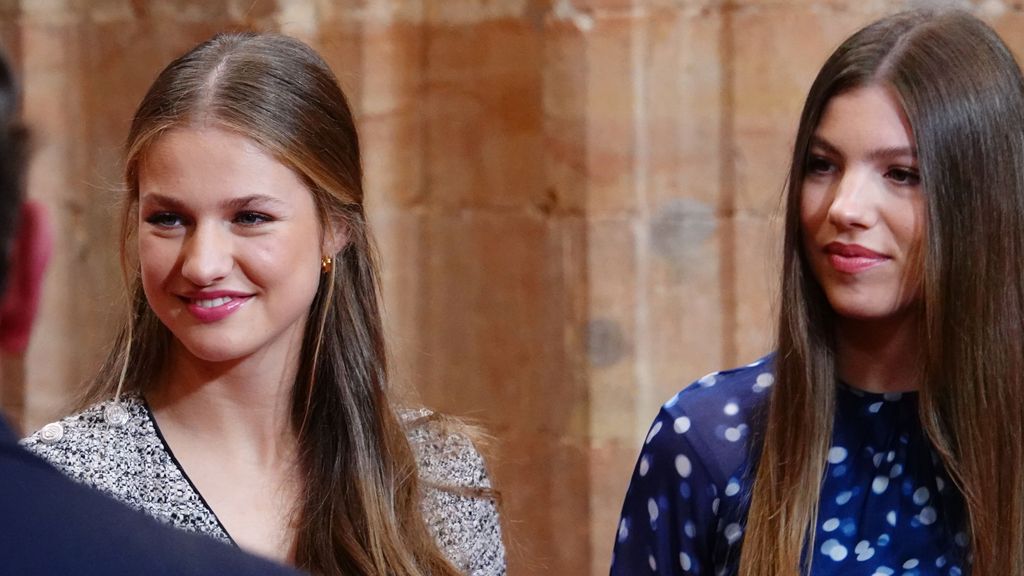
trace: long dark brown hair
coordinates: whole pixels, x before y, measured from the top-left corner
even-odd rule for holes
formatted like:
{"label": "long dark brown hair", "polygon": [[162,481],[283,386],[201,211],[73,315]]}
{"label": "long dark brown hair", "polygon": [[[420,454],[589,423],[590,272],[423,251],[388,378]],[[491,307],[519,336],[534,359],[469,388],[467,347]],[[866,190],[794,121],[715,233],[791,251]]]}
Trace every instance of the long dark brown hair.
{"label": "long dark brown hair", "polygon": [[810,565],[800,566],[803,549],[813,550],[817,509],[835,409],[836,343],[834,314],[814,276],[801,244],[800,206],[811,138],[830,98],[860,86],[879,85],[894,90],[912,129],[927,210],[921,305],[922,385],[919,400],[922,425],[965,501],[974,575],[1024,575],[1024,290],[1024,83],[1017,62],[993,30],[976,18],[962,11],[912,11],[889,16],[855,33],[830,56],[812,85],[801,117],[788,182],[776,380],[768,410],[742,552],[741,576],[793,575]]}
{"label": "long dark brown hair", "polygon": [[378,273],[364,214],[362,176],[358,137],[349,105],[328,65],[310,48],[297,40],[280,35],[243,33],[217,35],[168,65],[156,79],[136,111],[126,143],[125,181],[127,193],[122,222],[121,257],[129,289],[131,313],[85,400],[89,402],[115,397],[123,383],[125,390],[145,393],[165,364],[172,336],[147,304],[129,245],[137,226],[140,165],[151,146],[169,129],[209,123],[247,136],[303,178],[315,201],[323,228],[336,223],[344,228],[348,242],[322,279],[309,312],[291,404],[291,423],[297,436],[300,467],[304,482],[297,514],[296,564],[317,575],[441,575],[458,573],[437,546],[422,515],[417,465],[405,430],[387,398],[387,363],[379,304]]}

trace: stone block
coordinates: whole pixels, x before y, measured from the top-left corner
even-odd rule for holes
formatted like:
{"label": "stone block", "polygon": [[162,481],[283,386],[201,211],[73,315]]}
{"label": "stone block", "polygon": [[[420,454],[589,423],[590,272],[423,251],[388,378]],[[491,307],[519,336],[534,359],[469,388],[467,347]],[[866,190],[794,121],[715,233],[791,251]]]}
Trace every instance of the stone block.
{"label": "stone block", "polygon": [[575,28],[563,26],[550,26],[545,29],[544,42],[542,86],[543,138],[546,188],[545,192],[550,202],[542,209],[552,212],[582,213],[587,203],[589,181],[587,171],[587,118],[586,113],[587,85],[587,70],[579,64],[586,57],[585,37]]}
{"label": "stone block", "polygon": [[883,14],[917,6],[932,4],[940,6],[948,6],[952,3],[942,0],[864,0],[857,2],[846,1],[831,3],[824,3],[819,0],[737,0],[734,5],[736,10],[755,10],[782,8],[822,14],[834,14],[838,13],[857,14],[869,17],[869,21]]}
{"label": "stone block", "polygon": [[432,29],[427,54],[426,90],[422,104],[426,121],[425,160],[427,168],[427,193],[432,204],[453,207],[508,207],[545,205],[544,164],[539,65],[543,57],[537,32],[522,23],[501,21],[461,27],[436,27]]}
{"label": "stone block", "polygon": [[282,0],[289,3],[304,4],[313,3],[320,22],[356,22],[362,24],[386,25],[395,23],[420,24],[424,23],[428,5],[422,0]]}
{"label": "stone block", "polygon": [[73,19],[74,8],[68,0],[38,0],[34,2],[28,2],[20,0],[19,5],[21,16],[25,22],[34,22],[65,23]]}
{"label": "stone block", "polygon": [[525,13],[533,0],[428,0],[425,4],[425,19],[429,24],[455,26],[470,25],[501,20],[519,20]]}
{"label": "stone block", "polygon": [[648,383],[639,376],[638,363],[643,362],[647,352],[636,339],[646,335],[638,319],[638,306],[642,304],[643,278],[639,272],[643,263],[639,259],[635,223],[629,218],[589,220],[587,228],[587,270],[588,310],[585,322],[587,349],[587,380],[591,438],[598,441],[610,438],[619,438],[635,429],[635,408]]}
{"label": "stone block", "polygon": [[646,203],[684,195],[697,200],[715,202],[719,193],[721,108],[719,102],[721,87],[719,52],[721,14],[712,10],[695,11],[662,9],[655,11],[638,10],[604,15],[594,20],[593,29],[584,35],[587,62],[586,137],[588,192],[587,206],[590,213],[644,212]]}
{"label": "stone block", "polygon": [[782,263],[782,229],[783,215],[780,210],[777,214],[767,215],[742,212],[735,216],[736,253],[734,273],[736,292],[736,321],[735,332],[736,352],[735,365],[741,365],[751,362],[774,349],[774,339],[779,296],[779,281]]}
{"label": "stone block", "polygon": [[492,470],[499,489],[503,491],[503,511],[509,562],[509,574],[530,575],[551,574],[580,575],[607,573],[607,565],[590,567],[589,532],[590,505],[589,492],[591,468],[588,464],[590,455],[587,443],[576,437],[540,432],[511,429],[501,433],[499,457],[493,459]]}
{"label": "stone block", "polygon": [[[611,563],[611,556],[622,507],[627,488],[646,433],[646,427],[643,433],[617,441],[595,442],[591,444],[589,476],[590,484],[590,526],[591,574],[595,576],[607,574]],[[645,426],[649,426],[657,412],[651,412]]]}
{"label": "stone block", "polygon": [[469,211],[453,214],[431,210],[427,215],[423,240],[425,265],[422,304],[421,345],[424,356],[420,369],[424,397],[466,413],[477,411],[493,413],[497,423],[528,422],[527,427],[538,429],[560,428],[566,424],[566,413],[577,403],[577,385],[567,368],[566,333],[570,309],[565,301],[565,279],[562,266],[565,237],[556,222],[548,222],[533,214],[499,213]]}
{"label": "stone block", "polygon": [[392,385],[407,394],[415,390],[417,382],[415,361],[422,352],[420,339],[421,317],[421,303],[418,296],[423,292],[424,264],[426,259],[423,240],[423,218],[421,209],[399,209],[386,206],[370,210],[368,216],[372,235],[376,243],[380,269],[385,331],[388,347]]}
{"label": "stone block", "polygon": [[723,17],[718,10],[663,10],[651,12],[644,22],[642,69],[637,71],[643,93],[642,119],[639,137],[645,157],[642,164],[650,203],[659,204],[680,198],[686,198],[714,206],[719,203],[722,169],[728,165],[723,162],[722,124],[724,104],[721,99],[723,90],[722,63],[720,56]]}
{"label": "stone block", "polygon": [[[66,407],[69,393],[85,374],[79,362],[83,355],[96,353],[95,344],[89,345],[88,332],[94,325],[89,323],[87,306],[99,298],[94,286],[77,280],[78,273],[83,272],[80,260],[87,246],[81,219],[85,204],[77,196],[85,191],[74,178],[80,174],[80,108],[76,100],[81,95],[73,77],[78,65],[73,56],[79,41],[71,24],[32,20],[22,24],[23,70],[33,71],[23,79],[25,121],[32,128],[34,151],[27,182],[28,194],[47,205],[54,229],[54,252],[46,279],[34,336],[25,357],[24,423],[26,431],[32,431],[59,415]],[[70,286],[81,288],[74,291],[81,305],[71,301]]]}
{"label": "stone block", "polygon": [[366,201],[369,206],[415,206],[423,201],[425,192],[425,157],[426,118],[423,113],[424,85],[422,63],[425,47],[423,34],[414,25],[406,23],[339,23],[330,26],[321,33],[318,46],[338,77],[355,114],[362,147]]}
{"label": "stone block", "polygon": [[561,0],[553,3],[552,11],[559,15],[567,15],[577,12],[589,13],[601,17],[613,14],[619,15],[628,12],[638,12],[644,9],[648,3],[646,0]]}
{"label": "stone block", "polygon": [[[358,120],[363,114],[364,99],[363,94],[366,71],[367,35],[373,34],[377,39],[385,39],[391,31],[391,24],[370,25],[354,20],[339,19],[325,21],[323,27],[316,30],[316,40],[312,44],[328,64],[335,76],[352,109]],[[389,71],[394,64],[389,59],[384,62],[375,64]]]}
{"label": "stone block", "polygon": [[585,34],[586,53],[583,65],[587,71],[585,105],[586,122],[585,157],[585,172],[587,179],[587,211],[591,214],[605,216],[620,214],[634,214],[641,208],[637,197],[638,155],[642,152],[638,148],[637,108],[641,103],[632,87],[638,82],[637,56],[642,49],[641,18],[630,15],[596,19],[592,29]]}
{"label": "stone block", "polygon": [[1024,19],[1024,15],[1018,10],[1009,10],[992,15],[978,14],[982,17],[993,27],[1010,49],[1019,63],[1024,62]]}
{"label": "stone block", "polygon": [[649,386],[640,392],[640,416],[633,430],[642,432],[649,423],[647,416],[681,388],[710,371],[721,368],[727,348],[722,342],[729,338],[726,309],[732,305],[730,279],[723,276],[723,268],[729,260],[723,252],[729,245],[724,236],[733,232],[727,227],[721,226],[719,217],[711,207],[686,197],[666,201],[655,208],[647,221],[646,279],[643,283],[644,297],[638,313],[644,315],[644,339],[647,350],[644,361],[648,364]]}
{"label": "stone block", "polygon": [[231,19],[233,3],[224,1],[212,2],[201,0],[171,0],[165,1],[132,2],[138,17],[166,22],[171,20],[180,23],[207,23],[213,21],[227,21]]}

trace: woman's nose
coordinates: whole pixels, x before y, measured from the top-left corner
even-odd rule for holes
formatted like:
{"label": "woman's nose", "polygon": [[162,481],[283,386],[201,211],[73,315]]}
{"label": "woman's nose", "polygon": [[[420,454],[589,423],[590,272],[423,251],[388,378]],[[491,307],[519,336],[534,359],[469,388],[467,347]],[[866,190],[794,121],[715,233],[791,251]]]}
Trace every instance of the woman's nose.
{"label": "woman's nose", "polygon": [[198,286],[211,286],[228,275],[233,267],[233,257],[231,251],[231,243],[226,234],[222,234],[216,225],[200,223],[196,225],[191,234],[187,236],[183,246],[181,272],[183,277]]}
{"label": "woman's nose", "polygon": [[839,228],[868,228],[874,223],[875,213],[874,207],[876,182],[872,175],[860,170],[847,170],[836,183],[828,214],[829,220]]}

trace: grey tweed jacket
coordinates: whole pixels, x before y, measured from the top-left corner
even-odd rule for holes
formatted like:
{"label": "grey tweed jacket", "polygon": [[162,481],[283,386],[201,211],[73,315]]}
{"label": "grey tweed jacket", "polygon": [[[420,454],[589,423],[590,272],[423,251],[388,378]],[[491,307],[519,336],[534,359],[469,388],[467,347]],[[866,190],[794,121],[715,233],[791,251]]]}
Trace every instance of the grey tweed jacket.
{"label": "grey tweed jacket", "polygon": [[[175,527],[204,534],[228,543],[234,543],[213,511],[189,479],[162,437],[149,408],[139,396],[125,396],[120,402],[128,414],[128,421],[119,427],[108,424],[103,415],[112,402],[103,402],[46,426],[22,441],[23,445],[74,479],[101,490]],[[468,574],[476,576],[500,576],[506,574],[506,563],[497,508],[491,499],[473,497],[430,487],[436,485],[489,488],[491,484],[482,458],[469,440],[459,435],[447,433],[440,423],[429,422],[418,426],[410,426],[409,438],[417,457],[425,493],[422,507],[426,521],[440,547],[454,564]],[[421,411],[404,414],[407,421],[427,413]]]}

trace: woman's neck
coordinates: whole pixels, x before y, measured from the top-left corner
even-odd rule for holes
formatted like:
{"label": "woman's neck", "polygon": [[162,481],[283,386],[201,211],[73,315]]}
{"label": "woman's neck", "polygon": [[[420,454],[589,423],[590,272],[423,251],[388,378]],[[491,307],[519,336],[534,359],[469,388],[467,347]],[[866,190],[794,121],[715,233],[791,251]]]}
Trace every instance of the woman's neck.
{"label": "woman's neck", "polygon": [[185,434],[196,439],[217,438],[217,443],[244,457],[268,463],[290,461],[294,456],[295,441],[291,426],[291,395],[297,369],[297,359],[251,357],[240,361],[216,363],[201,361],[176,344],[171,355],[166,377],[146,397],[162,428],[173,427],[177,434]]}
{"label": "woman's neck", "polygon": [[864,321],[842,318],[838,320],[836,329],[837,351],[837,369],[839,377],[848,384],[864,391],[880,393],[913,391],[920,388],[922,373],[920,330],[919,316],[909,314],[884,321]]}

